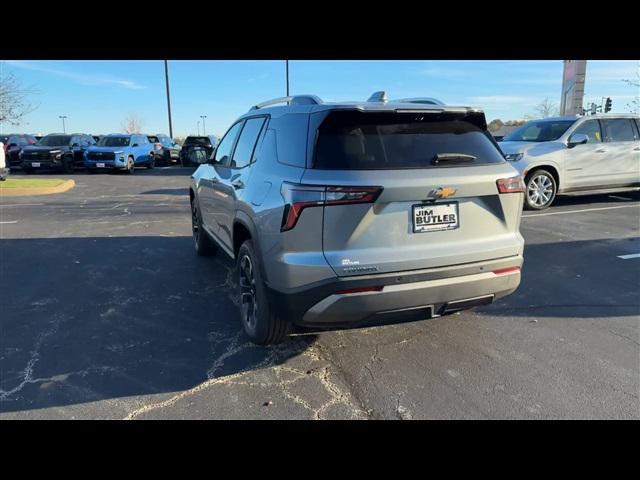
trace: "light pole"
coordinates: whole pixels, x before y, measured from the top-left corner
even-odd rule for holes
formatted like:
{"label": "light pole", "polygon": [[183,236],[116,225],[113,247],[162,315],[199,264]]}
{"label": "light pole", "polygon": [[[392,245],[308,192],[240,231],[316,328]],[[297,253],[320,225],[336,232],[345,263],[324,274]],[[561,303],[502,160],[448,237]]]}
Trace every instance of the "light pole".
{"label": "light pole", "polygon": [[66,133],[65,120],[67,118],[66,114],[65,116],[59,116],[60,119],[62,119],[63,129],[63,133]]}
{"label": "light pole", "polygon": [[290,61],[286,60],[286,95],[288,98],[289,94],[289,62]]}
{"label": "light pole", "polygon": [[168,111],[169,129],[170,137],[173,142],[172,125],[171,114],[170,91],[169,86],[168,65],[168,61],[164,60],[165,73],[166,91]]}
{"label": "light pole", "polygon": [[203,135],[206,135],[205,121],[206,120],[204,119],[208,117],[205,115],[201,115],[200,118],[202,119],[203,131]]}
{"label": "light pole", "polygon": [[199,130],[200,125],[200,121],[198,119],[197,124],[197,133],[199,137],[200,135],[200,128]]}

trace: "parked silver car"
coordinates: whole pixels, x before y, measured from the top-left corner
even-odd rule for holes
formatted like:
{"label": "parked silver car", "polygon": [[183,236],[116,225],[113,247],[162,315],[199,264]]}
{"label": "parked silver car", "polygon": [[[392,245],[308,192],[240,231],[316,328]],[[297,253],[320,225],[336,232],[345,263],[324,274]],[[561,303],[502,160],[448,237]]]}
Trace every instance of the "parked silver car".
{"label": "parked silver car", "polygon": [[528,122],[508,135],[499,144],[506,157],[521,173],[525,179],[526,189],[525,204],[526,208],[539,210],[547,208],[552,204],[557,194],[605,190],[609,192],[640,188],[640,117],[629,114],[604,114],[583,117],[570,116],[549,118]]}
{"label": "parked silver car", "polygon": [[524,241],[519,231],[524,187],[518,172],[505,160],[487,129],[484,112],[474,108],[384,101],[387,95],[379,95],[380,100],[348,103],[325,103],[315,96],[286,97],[257,105],[231,125],[211,157],[193,173],[190,191],[194,248],[200,256],[221,250],[236,260],[242,323],[251,341],[261,344],[283,341],[292,324],[320,327],[350,326],[429,318],[488,303],[513,291],[519,286]]}

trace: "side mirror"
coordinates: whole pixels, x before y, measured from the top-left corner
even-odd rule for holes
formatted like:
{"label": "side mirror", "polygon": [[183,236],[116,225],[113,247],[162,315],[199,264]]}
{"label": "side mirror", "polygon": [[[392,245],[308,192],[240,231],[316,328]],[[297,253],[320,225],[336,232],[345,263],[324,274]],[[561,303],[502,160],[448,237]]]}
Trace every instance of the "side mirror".
{"label": "side mirror", "polygon": [[589,137],[585,134],[578,133],[571,135],[571,136],[568,141],[567,147],[572,148],[578,145],[584,144],[588,143],[589,139]]}
{"label": "side mirror", "polygon": [[11,144],[8,144],[7,148],[10,148],[15,147],[18,145],[14,143],[9,143]]}

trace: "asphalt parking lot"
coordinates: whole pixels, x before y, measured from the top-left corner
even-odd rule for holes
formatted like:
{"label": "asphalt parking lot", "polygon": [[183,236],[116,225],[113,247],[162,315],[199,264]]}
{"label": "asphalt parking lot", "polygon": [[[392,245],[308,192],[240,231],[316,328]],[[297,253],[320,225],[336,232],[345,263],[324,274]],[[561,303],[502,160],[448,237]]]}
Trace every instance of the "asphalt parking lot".
{"label": "asphalt parking lot", "polygon": [[362,329],[298,333],[280,346],[265,348],[250,344],[241,329],[232,288],[232,263],[223,255],[209,259],[197,258],[192,248],[188,195],[189,169],[175,167],[124,175],[54,175],[76,180],[76,187],[67,193],[48,196],[0,198],[0,419],[184,419],[438,419],[569,418],[640,419],[640,258],[631,256],[640,253],[640,197],[631,193],[560,198],[558,204],[545,212],[525,212],[521,227],[526,243],[522,285],[514,294],[487,307],[426,321]]}

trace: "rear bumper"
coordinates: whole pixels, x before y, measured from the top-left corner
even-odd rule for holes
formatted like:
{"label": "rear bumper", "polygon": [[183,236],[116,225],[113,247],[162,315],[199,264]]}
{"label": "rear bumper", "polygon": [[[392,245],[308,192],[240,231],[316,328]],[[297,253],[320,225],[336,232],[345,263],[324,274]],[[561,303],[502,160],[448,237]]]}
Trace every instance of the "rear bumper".
{"label": "rear bumper", "polygon": [[[366,323],[387,323],[401,317],[424,318],[489,303],[516,290],[520,282],[520,269],[501,274],[494,274],[494,270],[523,266],[522,255],[494,260],[462,265],[389,274],[352,277],[339,277],[295,291],[283,292],[268,289],[274,307],[282,317],[300,325],[333,327],[350,326]],[[382,287],[381,291],[354,293],[337,293],[348,289],[374,287]]]}

